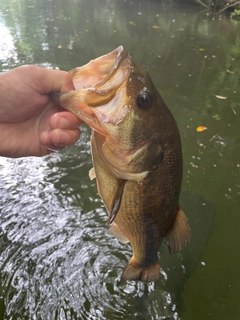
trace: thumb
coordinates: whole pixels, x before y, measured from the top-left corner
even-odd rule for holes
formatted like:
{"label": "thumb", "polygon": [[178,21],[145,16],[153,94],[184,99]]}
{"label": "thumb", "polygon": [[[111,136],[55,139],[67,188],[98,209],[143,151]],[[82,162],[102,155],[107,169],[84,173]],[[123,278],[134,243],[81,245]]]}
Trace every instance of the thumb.
{"label": "thumb", "polygon": [[71,90],[75,90],[71,75],[68,72],[60,70],[46,69],[39,67],[38,74],[38,79],[41,85],[39,89],[41,94],[47,94],[54,91],[61,92],[66,92]]}

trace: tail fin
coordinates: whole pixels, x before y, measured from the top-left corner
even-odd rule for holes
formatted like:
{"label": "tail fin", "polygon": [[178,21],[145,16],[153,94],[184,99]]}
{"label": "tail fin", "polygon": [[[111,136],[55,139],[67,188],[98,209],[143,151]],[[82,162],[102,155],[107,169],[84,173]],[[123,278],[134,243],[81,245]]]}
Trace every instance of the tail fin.
{"label": "tail fin", "polygon": [[132,280],[144,282],[148,283],[150,282],[154,282],[158,280],[160,275],[160,266],[158,262],[150,266],[146,267],[144,267],[134,262],[130,261],[123,271],[121,278],[122,281]]}

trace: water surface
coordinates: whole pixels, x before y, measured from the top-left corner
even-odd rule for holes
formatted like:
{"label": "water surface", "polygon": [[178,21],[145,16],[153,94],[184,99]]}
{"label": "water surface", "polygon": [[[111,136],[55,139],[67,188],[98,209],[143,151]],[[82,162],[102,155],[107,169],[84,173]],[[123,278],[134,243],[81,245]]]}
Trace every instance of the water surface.
{"label": "water surface", "polygon": [[[239,300],[240,276],[239,234],[240,190],[240,142],[239,129],[240,101],[239,97],[240,73],[240,24],[223,17],[209,15],[192,7],[167,6],[157,1],[78,0],[74,1],[54,1],[2,0],[0,8],[0,67],[3,72],[17,66],[28,63],[50,68],[69,70],[114,49],[123,44],[134,59],[148,70],[156,86],[174,115],[181,133],[184,158],[184,176],[181,203],[189,219],[192,230],[192,242],[182,253],[170,256],[165,245],[160,249],[161,277],[157,283],[147,285],[133,282],[121,283],[120,277],[122,270],[131,256],[130,246],[106,235],[107,213],[96,192],[95,182],[88,179],[88,172],[91,167],[91,156],[89,146],[90,130],[85,126],[79,143],[62,151],[43,158],[0,159],[0,243],[0,319],[192,319],[238,319],[240,312]],[[206,131],[197,134],[196,129],[200,124],[208,127]]]}

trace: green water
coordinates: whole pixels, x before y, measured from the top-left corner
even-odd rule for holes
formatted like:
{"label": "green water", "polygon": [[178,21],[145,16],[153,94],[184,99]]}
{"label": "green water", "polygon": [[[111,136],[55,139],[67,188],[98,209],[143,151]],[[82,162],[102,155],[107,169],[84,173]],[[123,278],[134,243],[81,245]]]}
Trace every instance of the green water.
{"label": "green water", "polygon": [[[19,65],[29,63],[51,68],[69,70],[114,49],[123,44],[135,60],[147,69],[177,121],[182,138],[184,161],[184,176],[181,203],[188,217],[192,230],[192,241],[181,254],[170,256],[165,245],[160,249],[161,278],[157,283],[147,285],[131,282],[124,284],[120,282],[121,272],[131,255],[130,247],[106,235],[107,213],[96,192],[95,182],[88,179],[88,172],[91,167],[91,156],[89,148],[90,130],[84,126],[81,138],[77,144],[44,158],[0,159],[0,319],[165,319],[197,320],[208,319],[239,319],[240,315],[240,218],[240,118],[240,24],[221,16],[212,16],[193,7],[166,6],[157,1],[119,0],[32,1],[22,0],[0,0],[0,70],[5,71]],[[201,125],[207,126],[207,131],[197,133],[195,129]]]}

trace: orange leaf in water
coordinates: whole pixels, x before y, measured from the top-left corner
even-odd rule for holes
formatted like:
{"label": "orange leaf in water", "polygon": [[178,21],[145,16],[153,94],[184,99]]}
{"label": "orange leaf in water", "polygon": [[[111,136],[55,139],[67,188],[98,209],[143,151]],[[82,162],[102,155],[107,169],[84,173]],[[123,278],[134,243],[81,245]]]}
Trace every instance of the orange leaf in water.
{"label": "orange leaf in water", "polygon": [[153,25],[152,28],[155,29],[159,29],[159,26],[155,25]]}
{"label": "orange leaf in water", "polygon": [[197,127],[196,131],[199,132],[201,132],[207,130],[207,127],[203,126],[198,126],[200,127]]}

